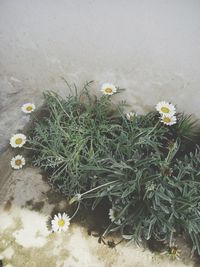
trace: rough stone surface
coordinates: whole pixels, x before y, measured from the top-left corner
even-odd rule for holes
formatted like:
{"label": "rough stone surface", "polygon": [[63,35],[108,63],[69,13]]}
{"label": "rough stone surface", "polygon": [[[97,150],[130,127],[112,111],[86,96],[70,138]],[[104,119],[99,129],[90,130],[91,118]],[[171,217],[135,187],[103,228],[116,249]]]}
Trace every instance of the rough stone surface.
{"label": "rough stone surface", "polygon": [[[103,244],[99,244],[97,238],[88,235],[87,228],[78,223],[72,221],[68,232],[64,234],[51,233],[51,230],[49,226],[50,216],[58,212],[68,212],[69,206],[65,197],[58,193],[54,192],[48,184],[44,181],[39,169],[35,168],[27,167],[20,170],[7,172],[6,181],[1,191],[0,208],[0,258],[6,266],[21,267],[21,266],[28,267],[93,267],[119,267],[123,265],[125,267],[156,267],[160,266],[165,267],[193,267],[193,262],[189,260],[190,252],[189,248],[180,242],[180,247],[183,249],[181,261],[171,261],[169,256],[153,253],[146,249],[138,247],[133,244],[127,246],[125,242],[121,243],[114,249],[109,248]],[[0,162],[4,162],[5,166],[7,166],[6,162],[7,158],[4,151],[4,155],[0,157]],[[119,243],[119,238],[115,236],[107,238]],[[1,176],[0,181],[5,177]],[[10,156],[9,150],[7,155]]]}
{"label": "rough stone surface", "polygon": [[96,80],[95,90],[99,90],[100,83],[111,82],[127,90],[119,98],[126,99],[133,108],[140,112],[145,112],[150,109],[160,100],[169,100],[178,105],[179,110],[194,114],[199,117],[200,79],[200,0],[180,0],[172,1],[156,0],[152,1],[146,0],[127,0],[124,4],[122,1],[92,0],[80,1],[62,0],[58,2],[53,0],[20,0],[16,1],[8,0],[0,0],[0,121],[0,150],[4,149],[11,134],[21,129],[29,118],[21,115],[20,106],[25,102],[30,101],[40,106],[42,91],[47,90],[55,90],[60,92],[64,95],[69,92],[61,77],[65,77],[71,83],[75,82],[80,85],[89,80]]}
{"label": "rough stone surface", "polygon": [[[184,263],[180,261],[172,262],[165,256],[159,256],[148,251],[134,246],[127,247],[123,244],[112,250],[99,244],[95,238],[88,237],[86,229],[73,223],[67,235],[53,235],[48,232],[46,226],[47,217],[56,209],[65,210],[67,206],[66,200],[58,195],[54,196],[37,169],[29,168],[14,172],[10,169],[10,160],[14,151],[8,148],[9,140],[12,134],[23,131],[30,119],[29,115],[22,114],[20,107],[26,102],[33,102],[38,108],[42,103],[42,92],[46,90],[54,90],[65,96],[70,92],[61,77],[65,77],[70,83],[74,82],[79,86],[83,85],[85,81],[95,80],[93,90],[97,93],[102,82],[111,82],[127,90],[122,94],[114,97],[114,101],[126,99],[130,105],[129,110],[133,109],[140,113],[149,111],[160,100],[168,100],[178,105],[178,110],[193,114],[200,118],[199,103],[200,93],[199,89],[200,79],[200,4],[198,0],[155,1],[143,0],[139,1],[133,0],[121,1],[93,0],[79,1],[63,0],[59,1],[49,0],[20,0],[16,1],[8,0],[0,0],[0,144],[0,257],[6,267],[94,267],[115,267],[119,266],[130,267],[169,267],[194,266],[189,262]],[[187,255],[189,249],[185,248],[183,254]]]}

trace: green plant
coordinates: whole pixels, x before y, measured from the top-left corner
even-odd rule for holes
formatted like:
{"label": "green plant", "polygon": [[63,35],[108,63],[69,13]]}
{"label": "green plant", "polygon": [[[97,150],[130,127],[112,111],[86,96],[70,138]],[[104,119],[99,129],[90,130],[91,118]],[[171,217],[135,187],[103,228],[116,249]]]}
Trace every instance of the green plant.
{"label": "green plant", "polygon": [[100,203],[103,198],[107,198],[116,214],[113,222],[109,225],[104,234],[119,230],[124,238],[130,239],[139,242],[153,238],[170,242],[180,233],[186,234],[192,239],[194,248],[200,253],[200,149],[194,141],[196,134],[196,124],[188,117],[178,113],[178,123],[172,126],[167,126],[160,122],[158,112],[151,112],[145,115],[137,115],[130,122],[124,113],[123,107],[124,103],[113,105],[110,96],[103,96],[98,99],[90,94],[88,89],[91,83],[87,83],[82,91],[64,99],[53,92],[48,92],[44,94],[45,103],[44,108],[49,115],[37,121],[29,139],[29,143],[34,151],[32,160],[35,165],[47,170],[51,174],[49,179],[52,184],[58,188],[69,197],[76,196],[70,201],[84,201],[84,199],[93,199],[92,209]]}

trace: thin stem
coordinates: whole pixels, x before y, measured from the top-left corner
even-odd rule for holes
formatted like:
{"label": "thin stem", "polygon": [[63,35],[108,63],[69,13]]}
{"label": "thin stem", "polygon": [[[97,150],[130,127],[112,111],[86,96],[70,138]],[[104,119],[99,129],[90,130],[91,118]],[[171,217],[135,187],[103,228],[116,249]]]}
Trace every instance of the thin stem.
{"label": "thin stem", "polygon": [[74,218],[78,211],[80,206],[80,202],[78,202],[78,205],[74,213],[70,219],[71,220]]}
{"label": "thin stem", "polygon": [[81,197],[86,194],[91,193],[89,192],[95,191],[95,190],[108,185],[114,183],[118,181],[116,179],[115,181],[109,182],[105,184],[98,186],[90,190],[85,192],[82,194],[81,193]]}
{"label": "thin stem", "polygon": [[61,103],[59,99],[54,95],[53,97],[56,99],[64,113],[69,117],[71,116],[66,112]]}
{"label": "thin stem", "polygon": [[23,144],[23,148],[29,150],[38,150],[31,147],[28,147],[24,145]]}
{"label": "thin stem", "polygon": [[156,129],[160,122],[159,120],[155,125],[150,131],[147,135],[149,135]]}
{"label": "thin stem", "polygon": [[173,230],[170,235],[170,239],[169,246],[172,247],[173,234]]}

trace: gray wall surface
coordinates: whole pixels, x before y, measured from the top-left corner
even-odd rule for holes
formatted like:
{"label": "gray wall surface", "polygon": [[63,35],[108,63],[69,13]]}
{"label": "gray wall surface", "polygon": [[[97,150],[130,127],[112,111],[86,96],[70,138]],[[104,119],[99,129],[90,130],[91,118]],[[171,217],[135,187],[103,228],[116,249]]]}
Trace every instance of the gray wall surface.
{"label": "gray wall surface", "polygon": [[194,114],[200,118],[199,100],[200,96],[199,86],[200,82],[200,0],[194,0],[46,0],[0,0],[0,125],[1,129],[0,140],[4,140],[26,123],[27,119],[20,112],[20,106],[27,101],[33,102],[37,105],[41,104],[41,92],[48,89],[57,90],[62,93],[67,92],[66,86],[60,76],[64,77],[70,82],[75,82],[79,85],[88,80],[95,80],[95,87],[97,91],[101,83],[110,82],[127,89],[119,98],[126,99],[132,108],[140,112],[145,112],[152,108],[159,100],[166,100],[171,101],[178,106],[178,110]]}

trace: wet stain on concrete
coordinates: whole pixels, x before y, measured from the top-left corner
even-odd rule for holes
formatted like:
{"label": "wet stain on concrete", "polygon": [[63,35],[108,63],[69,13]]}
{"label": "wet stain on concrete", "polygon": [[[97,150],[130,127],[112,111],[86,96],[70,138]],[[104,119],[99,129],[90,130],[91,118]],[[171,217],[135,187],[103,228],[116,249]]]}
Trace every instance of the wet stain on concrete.
{"label": "wet stain on concrete", "polygon": [[134,244],[128,247],[124,241],[113,248],[108,247],[108,242],[113,242],[118,243],[120,239],[119,235],[106,236],[105,242],[99,242],[99,238],[109,223],[108,214],[109,206],[107,202],[102,202],[98,209],[91,211],[86,208],[82,207],[75,218],[71,222],[68,232],[61,234],[51,232],[50,222],[54,214],[60,212],[66,212],[71,216],[76,208],[77,202],[69,206],[66,196],[52,190],[43,177],[38,169],[29,167],[16,172],[12,172],[7,180],[8,189],[4,195],[4,201],[0,207],[0,258],[5,266],[10,265],[16,267],[81,267],[118,267],[123,265],[125,267],[159,267],[191,267],[194,265],[188,261],[187,265],[180,261],[171,262],[166,256],[161,257],[160,255],[141,248],[137,248]]}
{"label": "wet stain on concrete", "polygon": [[12,202],[13,198],[10,199],[5,203],[3,208],[5,212],[6,211],[9,211],[10,210],[12,206]]}
{"label": "wet stain on concrete", "polygon": [[30,208],[30,210],[41,211],[41,210],[44,206],[45,202],[43,201],[36,201],[35,203],[33,199],[26,201],[25,206]]}

